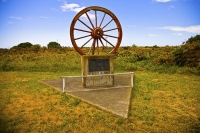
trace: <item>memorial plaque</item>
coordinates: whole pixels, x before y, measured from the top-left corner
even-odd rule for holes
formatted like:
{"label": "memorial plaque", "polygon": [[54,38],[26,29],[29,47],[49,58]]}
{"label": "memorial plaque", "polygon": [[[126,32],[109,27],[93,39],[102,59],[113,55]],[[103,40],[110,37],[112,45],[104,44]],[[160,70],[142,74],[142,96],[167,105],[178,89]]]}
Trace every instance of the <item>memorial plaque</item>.
{"label": "memorial plaque", "polygon": [[[97,75],[106,74],[113,74],[114,72],[114,61],[115,55],[85,55],[81,57],[82,70],[82,74],[84,77],[82,79],[82,84],[84,87],[108,85],[109,86],[114,84],[114,76],[99,76]],[[94,75],[94,77],[87,77],[87,75]],[[96,75],[98,76],[95,76]]]}
{"label": "memorial plaque", "polygon": [[90,59],[89,62],[89,72],[102,71],[109,71],[110,67],[110,64],[109,59]]}

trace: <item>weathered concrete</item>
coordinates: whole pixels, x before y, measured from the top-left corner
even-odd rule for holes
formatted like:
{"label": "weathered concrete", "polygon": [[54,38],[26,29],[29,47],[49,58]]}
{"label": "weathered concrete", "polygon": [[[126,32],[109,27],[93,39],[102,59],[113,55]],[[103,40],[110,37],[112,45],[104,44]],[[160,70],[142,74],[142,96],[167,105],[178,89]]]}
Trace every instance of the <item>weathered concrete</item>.
{"label": "weathered concrete", "polygon": [[[115,75],[114,78],[114,86],[103,86],[87,87],[83,87],[82,84],[82,79],[80,78],[70,78],[66,79],[66,92],[67,94],[80,99],[92,105],[94,105],[102,109],[122,117],[127,118],[128,114],[132,88],[130,86],[130,75]],[[42,83],[53,87],[58,90],[62,91],[62,79],[57,79],[59,80],[43,80]]]}
{"label": "weathered concrete", "polygon": [[[114,61],[115,55],[110,54],[108,55],[87,55],[81,56],[81,63],[82,69],[81,67],[82,72],[82,76],[92,75],[107,74],[113,74],[114,72]],[[83,77],[82,80],[82,85],[86,87],[92,86],[107,85],[113,85],[113,76],[105,76],[103,77]]]}

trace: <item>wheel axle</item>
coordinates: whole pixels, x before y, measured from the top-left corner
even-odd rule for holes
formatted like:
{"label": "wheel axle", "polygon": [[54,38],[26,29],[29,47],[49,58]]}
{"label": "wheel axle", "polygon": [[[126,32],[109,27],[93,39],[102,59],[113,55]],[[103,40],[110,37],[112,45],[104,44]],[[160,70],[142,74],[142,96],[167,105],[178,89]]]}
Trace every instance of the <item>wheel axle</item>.
{"label": "wheel axle", "polygon": [[91,36],[95,39],[97,39],[102,37],[103,35],[103,30],[100,28],[96,28],[92,31]]}

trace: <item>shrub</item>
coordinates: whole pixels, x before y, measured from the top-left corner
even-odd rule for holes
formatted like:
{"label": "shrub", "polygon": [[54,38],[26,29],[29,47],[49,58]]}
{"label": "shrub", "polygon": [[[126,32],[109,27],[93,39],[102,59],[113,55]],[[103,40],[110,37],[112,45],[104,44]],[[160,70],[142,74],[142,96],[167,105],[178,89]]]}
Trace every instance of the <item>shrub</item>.
{"label": "shrub", "polygon": [[134,44],[130,47],[135,48],[137,48],[137,46],[138,45]]}
{"label": "shrub", "polygon": [[173,53],[174,56],[173,59],[176,65],[180,66],[184,66],[195,67],[200,66],[200,40],[196,40],[198,41],[192,41],[192,43],[187,43],[181,46],[176,50]]}
{"label": "shrub", "polygon": [[191,43],[196,41],[200,41],[200,35],[196,35],[195,37],[192,37],[187,40],[186,43]]}
{"label": "shrub", "polygon": [[50,48],[61,48],[61,45],[59,43],[55,42],[49,42],[49,44],[47,44],[47,47]]}
{"label": "shrub", "polygon": [[173,64],[173,59],[171,55],[163,55],[161,56],[160,56],[156,58],[154,58],[153,63],[159,65],[165,64],[168,65],[173,65],[174,63]]}
{"label": "shrub", "polygon": [[32,46],[33,51],[36,53],[40,50],[41,46],[38,44],[36,44]]}
{"label": "shrub", "polygon": [[[19,44],[16,46],[19,48],[29,48],[33,45],[29,42],[24,42]],[[15,46],[14,45],[14,47],[15,47]]]}

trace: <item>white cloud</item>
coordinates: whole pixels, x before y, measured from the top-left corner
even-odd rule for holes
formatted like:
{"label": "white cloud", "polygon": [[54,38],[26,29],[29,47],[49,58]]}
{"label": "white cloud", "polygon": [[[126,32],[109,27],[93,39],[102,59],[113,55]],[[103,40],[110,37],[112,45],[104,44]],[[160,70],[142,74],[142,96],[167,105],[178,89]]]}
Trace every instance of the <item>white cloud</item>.
{"label": "white cloud", "polygon": [[12,21],[8,21],[7,25],[8,24],[13,24],[13,22]]}
{"label": "white cloud", "polygon": [[61,7],[62,11],[66,12],[67,11],[73,11],[77,13],[81,11],[81,10],[85,8],[83,5],[82,7],[79,5],[74,3],[68,4],[66,3],[62,6]]}
{"label": "white cloud", "polygon": [[175,8],[175,7],[171,5],[168,9],[172,9]]}
{"label": "white cloud", "polygon": [[183,36],[182,35],[181,33],[173,33],[173,35],[179,36]]}
{"label": "white cloud", "polygon": [[200,25],[196,25],[192,26],[185,27],[175,26],[167,26],[159,28],[157,29],[163,29],[175,31],[179,31],[180,32],[181,31],[193,33],[200,34]]}
{"label": "white cloud", "polygon": [[27,17],[27,19],[33,19],[33,17]]}
{"label": "white cloud", "polygon": [[173,0],[155,0],[153,1],[160,2],[169,2]]}
{"label": "white cloud", "polygon": [[148,34],[148,36],[153,37],[157,37],[161,35],[152,34]]}
{"label": "white cloud", "polygon": [[23,20],[21,17],[11,16],[10,17],[11,19],[22,20]]}
{"label": "white cloud", "polygon": [[[72,4],[65,3],[62,7],[61,5],[61,9],[63,12],[67,12],[71,11],[77,13],[84,9],[85,8],[87,8],[85,6],[81,6],[75,3],[70,3]],[[88,12],[89,17],[92,19],[96,18],[95,17],[95,15]],[[88,18],[87,17],[85,14],[80,17]]]}
{"label": "white cloud", "polygon": [[47,19],[49,17],[41,16],[39,17],[42,18]]}
{"label": "white cloud", "polygon": [[66,3],[66,0],[59,0],[57,1],[61,2],[59,1],[64,2]]}

